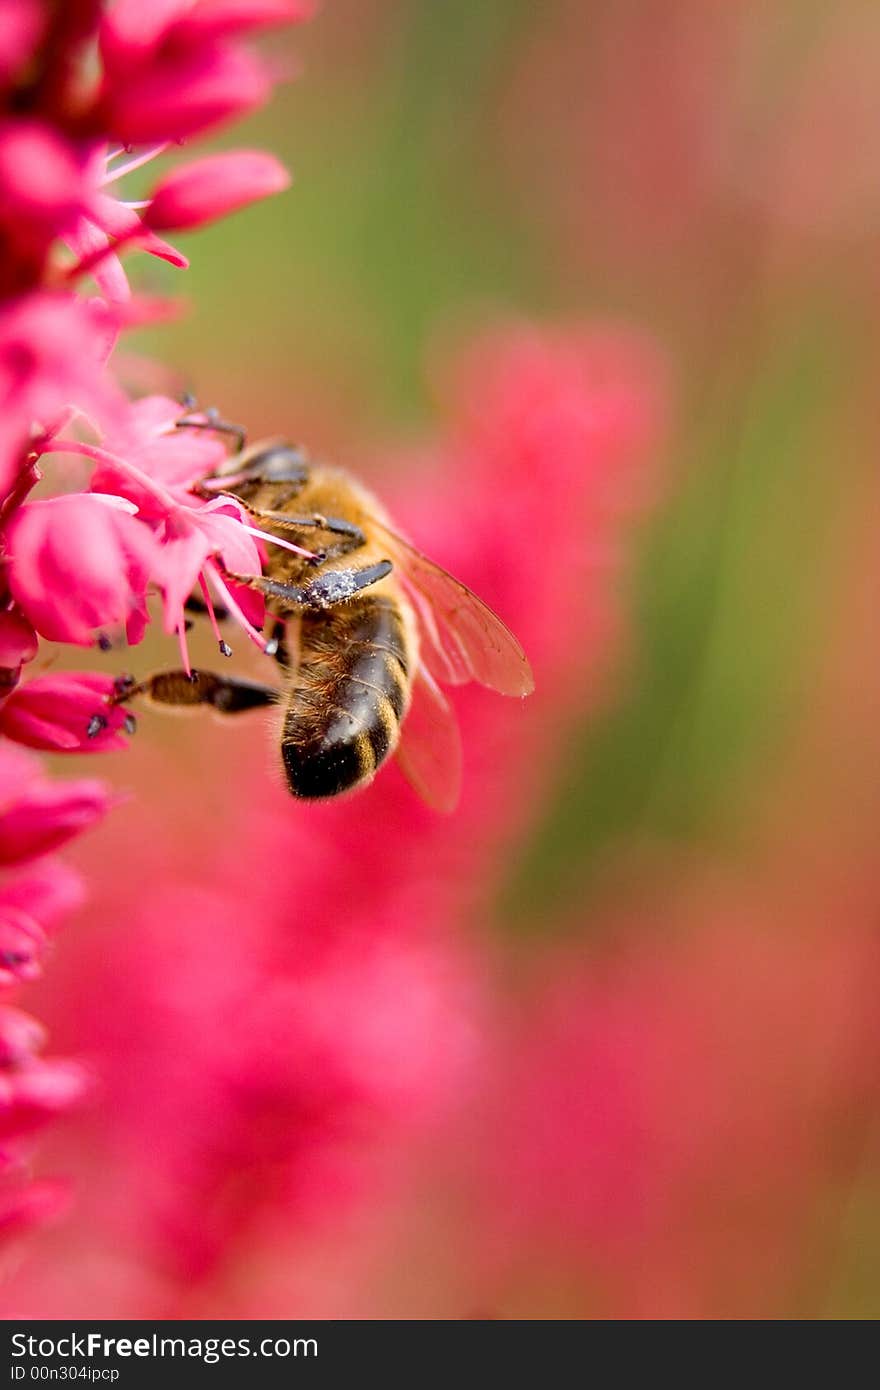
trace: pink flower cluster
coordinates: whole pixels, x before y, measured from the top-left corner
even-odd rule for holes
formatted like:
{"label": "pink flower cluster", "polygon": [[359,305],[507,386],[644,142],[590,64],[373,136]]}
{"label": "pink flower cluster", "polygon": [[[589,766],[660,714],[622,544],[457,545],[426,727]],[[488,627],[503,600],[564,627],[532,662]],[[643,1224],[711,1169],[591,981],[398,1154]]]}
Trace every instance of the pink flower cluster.
{"label": "pink flower cluster", "polygon": [[[60,785],[44,777],[32,756],[0,741],[0,990],[7,997],[16,985],[38,978],[51,933],[61,918],[80,900],[80,879],[53,857],[51,852],[101,819],[110,801],[103,785],[89,778]],[[0,1236],[53,1212],[65,1194],[61,1183],[29,1181],[23,1138],[79,1099],[86,1084],[85,1074],[76,1063],[39,1057],[45,1032],[33,1018],[4,1001],[0,1010]]]}
{"label": "pink flower cluster", "polygon": [[[269,94],[274,74],[245,42],[259,30],[306,17],[305,0],[116,0],[112,5],[96,0],[0,0],[0,805],[3,864],[32,858],[52,845],[21,848],[27,817],[40,816],[49,841],[81,814],[86,824],[106,805],[106,794],[90,782],[53,790],[9,743],[75,753],[119,747],[134,726],[130,716],[112,705],[113,678],[92,670],[32,675],[42,639],[85,647],[104,646],[118,634],[136,644],[148,622],[147,593],[161,593],[166,629],[179,633],[186,667],[183,606],[195,584],[202,584],[209,613],[214,592],[258,644],[262,612],[249,591],[234,592],[223,573],[260,570],[263,552],[240,507],[222,498],[205,501],[190,489],[226,456],[227,445],[206,414],[186,417],[178,402],[158,396],[130,403],[113,376],[108,360],[123,329],[164,314],[164,304],[133,294],[121,258],[141,250],[182,268],[187,260],[158,234],[192,229],[287,186],[289,176],[273,157],[258,151],[229,152],[181,163],[136,201],[119,195],[121,181],[166,151],[257,106]],[[61,870],[42,865],[2,890],[3,983],[31,978],[57,907]],[[10,1017],[10,1044],[2,1044],[13,1110],[17,1090],[42,1087],[50,1109],[46,1067],[31,1060],[37,1034]]]}

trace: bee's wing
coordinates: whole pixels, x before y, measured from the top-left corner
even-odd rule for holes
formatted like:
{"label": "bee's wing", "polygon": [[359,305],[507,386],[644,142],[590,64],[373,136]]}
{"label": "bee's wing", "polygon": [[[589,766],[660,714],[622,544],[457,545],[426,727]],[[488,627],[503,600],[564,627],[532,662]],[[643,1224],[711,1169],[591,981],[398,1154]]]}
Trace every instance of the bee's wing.
{"label": "bee's wing", "polygon": [[474,680],[502,694],[523,697],[533,692],[534,683],[529,663],[517,639],[484,602],[465,585],[425,556],[407,541],[382,523],[375,522],[396,553],[401,577],[417,608],[421,628],[423,660],[436,679],[448,684],[461,684]]}
{"label": "bee's wing", "polygon": [[460,796],[462,757],[459,730],[453,709],[427,669],[420,667],[413,682],[410,707],[403,722],[396,752],[397,761],[406,779],[427,804],[437,811],[449,813],[455,809]]}

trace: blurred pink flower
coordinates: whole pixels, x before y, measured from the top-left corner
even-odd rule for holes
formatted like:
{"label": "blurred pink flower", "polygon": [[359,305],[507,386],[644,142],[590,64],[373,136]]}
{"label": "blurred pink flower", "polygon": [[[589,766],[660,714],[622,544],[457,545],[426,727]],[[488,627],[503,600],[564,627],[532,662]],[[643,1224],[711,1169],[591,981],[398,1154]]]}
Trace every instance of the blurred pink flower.
{"label": "blurred pink flower", "polygon": [[[856,894],[845,918],[836,888],[816,881],[806,896],[802,884],[767,884],[757,893],[714,884],[665,899],[662,892],[602,915],[591,926],[621,946],[593,953],[579,945],[536,952],[527,969],[534,986],[519,1008],[514,1003],[498,1047],[476,1144],[482,1146],[480,1251],[474,1253],[479,1298],[538,1297],[541,1280],[568,1288],[573,1316],[647,1317],[785,1316],[796,1297],[803,1240],[822,1241],[821,1194],[860,1147],[851,1125],[876,1107],[880,1042],[873,1008],[880,958]],[[797,922],[797,952],[787,925]]]}
{"label": "blurred pink flower", "polygon": [[28,1015],[15,1008],[0,1005],[0,1141],[31,1132],[70,1107],[80,1099],[87,1086],[87,1074],[79,1064],[63,1060],[43,1060],[38,1054],[45,1041],[45,1031]]}
{"label": "blurred pink flower", "polygon": [[0,894],[4,908],[26,913],[40,924],[41,930],[49,933],[59,921],[81,905],[84,899],[84,889],[79,875],[55,858],[45,857],[29,862],[26,867],[17,869],[13,878],[4,880]]}
{"label": "blurred pink flower", "polygon": [[45,855],[92,826],[102,818],[111,805],[110,795],[103,783],[90,779],[61,783],[49,781],[29,754],[0,741],[0,866],[7,867]]}
{"label": "blurred pink flower", "polygon": [[0,186],[5,191],[0,217],[0,240],[13,254],[40,268],[49,245],[63,228],[86,210],[88,199],[83,156],[78,157],[71,142],[45,122],[20,118],[0,120]]}
{"label": "blurred pink flower", "polygon": [[[48,854],[99,820],[110,804],[109,794],[100,782],[84,781],[62,784],[47,781],[33,758],[0,739],[0,992],[7,997],[14,987],[37,978],[49,934],[63,917],[81,901],[80,879]],[[4,1239],[58,1213],[66,1203],[67,1183],[34,1180],[26,1160],[26,1136],[76,1103],[89,1085],[85,1071],[75,1062],[40,1058],[46,1032],[32,1017],[4,1002],[0,1007],[0,1133],[4,1145],[0,1157],[0,1233]]]}
{"label": "blurred pink flower", "polygon": [[0,882],[0,990],[17,982],[26,982],[39,977],[42,958],[52,927],[81,903],[83,895],[81,882],[76,874],[54,859],[44,859]]}
{"label": "blurred pink flower", "polygon": [[32,981],[40,976],[40,962],[46,942],[45,932],[30,914],[3,902],[2,890],[0,890],[0,989],[18,982]]}
{"label": "blurred pink flower", "polygon": [[45,28],[47,15],[42,0],[0,0],[0,83],[5,83],[17,75],[34,52]]}
{"label": "blurred pink flower", "polygon": [[300,3],[272,3],[220,0],[199,0],[194,6],[186,0],[169,0],[146,11],[139,0],[119,0],[102,18],[99,41],[103,68],[99,111],[102,126],[123,143],[179,140],[240,115],[263,103],[272,87],[271,77],[265,65],[238,43],[240,37],[268,25],[288,23],[308,17],[310,7]]}
{"label": "blurred pink flower", "polygon": [[0,1239],[7,1240],[61,1215],[69,1206],[69,1192],[66,1183],[49,1180],[26,1181],[27,1174],[25,1167],[6,1156],[0,1160]]}

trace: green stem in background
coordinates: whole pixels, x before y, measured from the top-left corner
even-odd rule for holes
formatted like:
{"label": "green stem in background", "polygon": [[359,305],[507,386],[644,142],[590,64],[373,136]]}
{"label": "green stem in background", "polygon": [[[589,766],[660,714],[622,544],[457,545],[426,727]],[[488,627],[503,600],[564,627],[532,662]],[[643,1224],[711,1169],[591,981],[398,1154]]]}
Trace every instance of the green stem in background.
{"label": "green stem in background", "polygon": [[858,469],[841,456],[834,429],[847,399],[848,355],[858,352],[858,335],[818,314],[768,351],[743,397],[699,432],[698,454],[682,492],[652,530],[634,596],[633,668],[623,677],[624,693],[597,725],[577,737],[562,792],[502,902],[501,921],[511,927],[555,918],[582,902],[603,866],[621,845],[664,842],[695,846],[727,833],[767,786],[794,732],[821,655],[834,597],[836,514],[858,487]]}

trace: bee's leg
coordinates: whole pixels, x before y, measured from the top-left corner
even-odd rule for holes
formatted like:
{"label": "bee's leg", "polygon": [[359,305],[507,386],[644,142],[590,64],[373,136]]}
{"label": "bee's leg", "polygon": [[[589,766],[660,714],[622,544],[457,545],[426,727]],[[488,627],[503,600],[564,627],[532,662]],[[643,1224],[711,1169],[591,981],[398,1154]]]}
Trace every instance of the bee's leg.
{"label": "bee's leg", "polygon": [[111,703],[116,705],[128,703],[135,696],[144,696],[153,703],[179,707],[208,705],[223,714],[234,714],[274,704],[278,697],[278,691],[259,683],[220,675],[207,671],[194,671],[189,676],[183,669],[159,671],[140,682],[129,676],[118,677]]}
{"label": "bee's leg", "polygon": [[340,518],[316,514],[310,517],[290,517],[284,513],[255,510],[253,514],[263,525],[270,525],[282,530],[310,529],[320,531],[339,538],[335,544],[321,547],[316,553],[316,563],[339,559],[363,547],[367,539],[362,529],[355,524]]}
{"label": "bee's leg", "polygon": [[181,403],[187,413],[174,422],[177,429],[190,429],[203,430],[230,435],[236,442],[236,452],[241,453],[245,446],[247,436],[245,428],[222,419],[216,407],[209,407],[201,412],[203,419],[191,418],[197,409],[194,397],[187,395]]}
{"label": "bee's leg", "polygon": [[272,580],[260,575],[229,574],[229,578],[235,582],[252,588],[268,597],[276,598],[288,603],[295,609],[325,610],[351,599],[356,593],[386,577],[393,568],[391,561],[383,560],[372,565],[357,569],[346,569],[324,572],[303,586],[291,585]]}
{"label": "bee's leg", "polygon": [[364,546],[367,538],[360,527],[342,518],[314,514],[310,516],[292,516],[288,513],[252,507],[243,497],[232,495],[257,522],[264,526],[269,525],[283,531],[321,531],[340,538],[337,543],[329,548],[325,547],[316,553],[314,563],[322,563],[328,559],[336,559]]}
{"label": "bee's leg", "polygon": [[287,513],[249,507],[243,503],[251,515],[263,522],[285,530],[318,529],[346,538],[358,546],[366,544],[366,537],[362,529],[356,525],[343,519],[317,514],[310,516],[292,516]]}
{"label": "bee's leg", "polygon": [[356,569],[352,568],[335,571],[324,571],[304,586],[307,597],[307,607],[320,610],[330,608],[351,598],[360,591],[383,579],[391,573],[393,566],[390,560],[384,559],[372,565]]}

